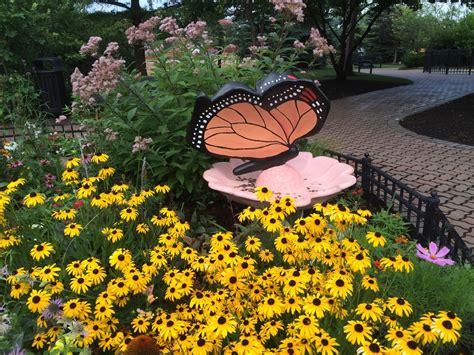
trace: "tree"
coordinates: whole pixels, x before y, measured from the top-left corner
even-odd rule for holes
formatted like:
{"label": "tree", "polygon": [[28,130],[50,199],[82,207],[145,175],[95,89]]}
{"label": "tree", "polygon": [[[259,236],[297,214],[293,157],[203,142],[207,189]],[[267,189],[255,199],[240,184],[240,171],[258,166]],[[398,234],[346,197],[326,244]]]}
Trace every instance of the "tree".
{"label": "tree", "polygon": [[36,57],[54,55],[71,58],[75,56],[82,42],[80,28],[84,27],[85,14],[82,5],[72,0],[37,0],[33,2],[28,0],[0,1],[0,41],[0,71],[6,72],[30,70],[32,62]]}
{"label": "tree", "polygon": [[[306,12],[308,21],[312,25],[316,26],[322,35],[329,39],[338,50],[337,54],[331,54],[330,58],[336,72],[338,80],[345,80],[347,76],[352,73],[352,57],[357,48],[359,48],[364,40],[371,31],[378,18],[393,5],[394,1],[386,0],[319,0],[306,2],[308,8]],[[403,1],[413,7],[418,7],[418,0],[407,0]],[[366,25],[362,29],[362,24]]]}
{"label": "tree", "polygon": [[[93,0],[94,3],[118,7],[126,10],[126,16],[131,22],[135,26],[137,26],[144,21],[147,14],[145,10],[141,8],[139,0],[122,1],[108,0]],[[146,75],[145,53],[145,49],[142,45],[138,44],[134,44],[134,64],[136,69],[143,74]],[[148,2],[151,7],[153,4],[153,0]]]}

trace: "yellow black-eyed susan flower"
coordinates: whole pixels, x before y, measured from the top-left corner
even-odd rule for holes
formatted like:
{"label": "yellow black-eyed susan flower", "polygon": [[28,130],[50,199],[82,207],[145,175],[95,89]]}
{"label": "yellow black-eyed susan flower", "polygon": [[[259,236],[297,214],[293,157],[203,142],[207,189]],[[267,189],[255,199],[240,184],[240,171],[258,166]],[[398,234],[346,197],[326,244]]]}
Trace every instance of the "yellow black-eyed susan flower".
{"label": "yellow black-eyed susan flower", "polygon": [[217,338],[221,337],[222,339],[226,338],[228,334],[232,334],[236,330],[237,326],[237,322],[230,312],[225,314],[217,315],[211,318],[208,323],[208,330],[214,334]]}
{"label": "yellow black-eyed susan flower", "polygon": [[387,340],[391,342],[392,346],[395,346],[398,342],[403,341],[407,341],[411,339],[411,335],[409,331],[405,330],[404,328],[400,326],[395,326],[397,327],[389,328],[385,337]]}
{"label": "yellow black-eyed susan flower", "polygon": [[66,168],[71,168],[80,166],[81,159],[78,157],[71,157],[67,159],[65,163]]}
{"label": "yellow black-eyed susan flower", "polygon": [[146,234],[150,231],[150,227],[145,223],[141,223],[136,226],[136,232],[140,234]]}
{"label": "yellow black-eyed susan flower", "polygon": [[57,202],[65,200],[69,198],[70,196],[70,194],[62,192],[58,192],[58,194],[57,195],[53,197],[54,202]]}
{"label": "yellow black-eyed susan flower", "polygon": [[28,299],[27,302],[28,309],[33,313],[40,313],[47,307],[49,303],[51,298],[50,294],[42,290],[32,290]]}
{"label": "yellow black-eyed susan flower", "polygon": [[34,260],[40,260],[45,258],[49,256],[54,252],[54,248],[52,244],[48,242],[44,242],[40,244],[35,244],[33,248],[30,250],[30,254]]}
{"label": "yellow black-eyed susan flower", "polygon": [[409,329],[415,340],[415,341],[419,342],[423,345],[431,344],[437,342],[438,338],[437,334],[433,330],[432,324],[425,321],[420,321],[412,324]]}
{"label": "yellow black-eyed susan flower", "polygon": [[150,325],[150,321],[149,321],[147,316],[144,312],[132,320],[131,324],[132,324],[133,331],[136,333],[143,334],[147,332]]}
{"label": "yellow black-eyed susan flower", "polygon": [[275,317],[273,316],[278,316],[284,312],[284,304],[279,296],[273,294],[266,297],[259,303],[258,308],[258,314],[265,319],[269,319]]}
{"label": "yellow black-eyed susan flower", "polygon": [[395,262],[394,267],[395,271],[402,272],[408,272],[406,273],[413,271],[414,267],[413,263],[408,259],[408,257],[400,255],[395,256]]}
{"label": "yellow black-eyed susan flower", "polygon": [[120,218],[128,222],[129,221],[133,221],[137,219],[138,215],[138,213],[136,209],[132,207],[127,207],[129,208],[122,209],[120,212]]}
{"label": "yellow black-eyed susan flower", "polygon": [[42,349],[45,345],[47,341],[48,338],[46,333],[42,332],[35,334],[35,335],[33,339],[32,346],[33,347],[37,349]]}
{"label": "yellow black-eyed susan flower", "polygon": [[22,296],[29,293],[30,287],[29,283],[25,282],[21,282],[13,285],[12,285],[10,293],[10,296],[15,299],[19,299]]}
{"label": "yellow black-eyed susan flower", "polygon": [[273,194],[272,190],[267,187],[263,186],[258,186],[260,187],[256,187],[255,191],[257,199],[261,202],[268,201],[272,198]]}
{"label": "yellow black-eyed susan flower", "polygon": [[69,182],[78,181],[80,177],[80,173],[76,170],[72,168],[68,168],[62,172],[61,177],[62,181],[67,182]]}
{"label": "yellow black-eyed susan flower", "polygon": [[97,164],[107,162],[109,158],[109,157],[107,154],[99,152],[96,153],[91,156],[91,160],[92,162]]}
{"label": "yellow black-eyed susan flower", "polygon": [[362,319],[363,320],[369,321],[376,322],[380,321],[383,315],[383,310],[375,303],[360,303],[356,308],[356,314],[358,314]]}
{"label": "yellow black-eyed susan flower", "polygon": [[110,265],[115,268],[119,270],[122,270],[129,266],[132,260],[132,257],[130,251],[126,249],[122,248],[116,250],[110,255],[109,260]]}
{"label": "yellow black-eyed susan flower", "polygon": [[376,278],[370,275],[364,275],[364,276],[361,283],[362,287],[367,290],[371,290],[375,292],[378,292],[379,290],[378,284]]}
{"label": "yellow black-eyed susan flower", "polygon": [[257,218],[259,211],[254,207],[250,206],[246,208],[238,215],[238,220],[242,223],[246,221],[248,221],[250,222]]}
{"label": "yellow black-eyed susan flower", "polygon": [[329,355],[333,355],[339,354],[339,352],[336,347],[339,346],[339,345],[336,340],[330,336],[326,332],[319,337],[316,337],[316,348],[319,353]]}
{"label": "yellow black-eyed susan flower", "polygon": [[158,193],[166,193],[170,191],[170,187],[167,185],[163,184],[159,184],[155,186],[154,190]]}
{"label": "yellow black-eyed susan flower", "polygon": [[387,352],[387,348],[383,346],[375,339],[372,340],[367,342],[357,350],[357,353],[363,355],[371,355],[386,354]]}
{"label": "yellow black-eyed susan flower", "polygon": [[45,198],[44,194],[36,192],[31,192],[31,193],[25,196],[23,200],[24,204],[28,207],[35,207],[33,206],[44,204],[45,200]]}
{"label": "yellow black-eyed susan flower", "polygon": [[124,235],[122,229],[118,228],[103,228],[101,232],[102,232],[102,234],[106,236],[108,240],[114,243],[122,239]]}
{"label": "yellow black-eyed susan flower", "polygon": [[329,292],[331,296],[343,299],[347,298],[350,295],[352,295],[353,289],[352,283],[346,278],[339,276],[337,277],[333,277],[328,280],[326,284],[326,287]]}
{"label": "yellow black-eyed susan flower", "polygon": [[350,320],[343,328],[346,334],[346,338],[351,344],[355,344],[362,345],[368,340],[372,339],[372,327],[368,326],[365,322],[361,321],[356,321]]}
{"label": "yellow black-eyed susan flower", "polygon": [[72,291],[79,294],[86,293],[92,285],[92,281],[88,275],[83,275],[72,278],[70,283],[70,287]]}
{"label": "yellow black-eyed susan flower", "polygon": [[460,336],[459,330],[460,328],[456,326],[457,321],[446,316],[439,316],[439,315],[432,324],[433,330],[438,336],[441,340],[443,344],[448,342],[452,342],[453,344],[457,343]]}
{"label": "yellow black-eyed susan flower", "polygon": [[379,247],[377,246],[384,247],[386,243],[386,239],[385,238],[381,233],[377,232],[371,232],[373,231],[366,233],[366,238],[369,243],[374,247]]}
{"label": "yellow black-eyed susan flower", "polygon": [[79,236],[83,227],[79,224],[75,223],[71,223],[67,224],[64,230],[64,235],[69,237],[72,238]]}
{"label": "yellow black-eyed susan flower", "polygon": [[273,254],[270,250],[266,249],[259,251],[259,258],[264,262],[270,262],[274,259],[274,255]]}
{"label": "yellow black-eyed susan flower", "polygon": [[84,182],[86,183],[82,183],[80,188],[77,190],[76,194],[79,199],[86,198],[90,197],[93,193],[96,193],[97,189],[97,187],[96,186],[91,184],[92,183]]}
{"label": "yellow black-eyed susan flower", "polygon": [[408,317],[412,312],[412,307],[411,305],[408,301],[401,297],[392,297],[388,299],[388,307],[390,311],[394,313],[398,316],[401,317],[406,316]]}
{"label": "yellow black-eyed susan flower", "polygon": [[422,349],[419,348],[419,344],[413,339],[410,339],[406,340],[400,340],[400,341],[396,343],[395,348],[397,350],[403,354],[410,355],[422,355],[423,353]]}
{"label": "yellow black-eyed susan flower", "polygon": [[111,167],[105,167],[101,169],[100,169],[98,173],[98,177],[103,180],[107,179],[108,177],[113,176],[115,172],[115,168]]}
{"label": "yellow black-eyed susan flower", "polygon": [[245,247],[247,252],[252,253],[257,253],[260,249],[262,244],[259,238],[254,236],[248,236],[245,242]]}

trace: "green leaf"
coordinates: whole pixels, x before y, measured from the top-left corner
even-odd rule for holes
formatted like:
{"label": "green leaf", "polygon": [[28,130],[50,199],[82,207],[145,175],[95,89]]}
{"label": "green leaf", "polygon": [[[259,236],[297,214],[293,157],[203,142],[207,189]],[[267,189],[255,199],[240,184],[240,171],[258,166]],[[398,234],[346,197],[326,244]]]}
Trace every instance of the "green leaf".
{"label": "green leaf", "polygon": [[137,112],[137,108],[136,107],[131,109],[130,109],[127,114],[127,118],[128,120],[132,120],[136,113]]}

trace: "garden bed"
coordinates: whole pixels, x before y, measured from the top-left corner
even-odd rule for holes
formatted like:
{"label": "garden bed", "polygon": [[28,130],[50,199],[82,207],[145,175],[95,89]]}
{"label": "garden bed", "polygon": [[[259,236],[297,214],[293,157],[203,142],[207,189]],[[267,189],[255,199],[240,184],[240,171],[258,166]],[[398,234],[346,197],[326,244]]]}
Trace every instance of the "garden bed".
{"label": "garden bed", "polygon": [[403,85],[408,85],[412,83],[411,81],[399,78],[375,75],[367,75],[361,76],[357,75],[357,76],[350,77],[345,81],[339,81],[335,79],[327,80],[321,80],[322,88],[323,91],[330,100],[338,99],[350,96],[363,94],[369,92],[391,88]]}
{"label": "garden bed", "polygon": [[428,136],[432,138],[436,138],[458,143],[470,145],[474,145],[474,119],[473,115],[474,99],[474,93],[466,96],[418,113],[414,114],[403,119],[400,124],[404,127],[419,134]]}

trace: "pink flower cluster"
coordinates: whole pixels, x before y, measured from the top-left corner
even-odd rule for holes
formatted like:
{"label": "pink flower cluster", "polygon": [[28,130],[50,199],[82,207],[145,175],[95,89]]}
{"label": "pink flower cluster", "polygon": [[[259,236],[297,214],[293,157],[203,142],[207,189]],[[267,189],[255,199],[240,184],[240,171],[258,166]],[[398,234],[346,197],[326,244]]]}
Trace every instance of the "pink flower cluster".
{"label": "pink flower cluster", "polygon": [[326,54],[333,53],[333,55],[336,51],[335,49],[332,45],[328,45],[327,39],[321,36],[319,31],[315,28],[311,28],[311,31],[308,43],[314,46],[313,53],[313,55],[317,57],[321,57]]}
{"label": "pink flower cluster", "polygon": [[113,53],[118,50],[118,43],[113,42],[108,45],[104,54],[93,63],[92,68],[88,75],[84,76],[77,67],[71,76],[72,91],[74,95],[80,97],[83,102],[88,103],[92,103],[96,101],[91,97],[98,92],[108,92],[114,89],[119,81],[119,75],[125,63],[125,61],[121,59],[117,59],[112,56]]}
{"label": "pink flower cluster", "polygon": [[162,20],[161,19],[160,31],[168,33],[173,36],[177,35],[182,31],[177,24],[176,20],[172,17],[167,17]]}
{"label": "pink flower cluster", "polygon": [[205,30],[206,25],[207,25],[205,21],[195,21],[197,22],[192,22],[187,25],[184,30],[187,36],[191,39],[200,37],[207,38],[207,33]]}
{"label": "pink flower cluster", "polygon": [[132,147],[132,153],[136,153],[140,151],[145,151],[147,150],[149,145],[153,142],[152,138],[143,138],[140,136],[136,136],[134,140],[134,143]]}
{"label": "pink flower cluster", "polygon": [[80,51],[79,51],[81,54],[86,55],[97,56],[99,48],[99,45],[103,38],[95,36],[91,36],[93,37],[90,37],[87,43],[81,46]]}
{"label": "pink flower cluster", "polygon": [[274,5],[275,10],[280,12],[287,11],[296,16],[297,21],[302,22],[304,21],[304,17],[303,10],[306,6],[303,1],[304,0],[271,0],[273,5]]}
{"label": "pink flower cluster", "polygon": [[114,131],[110,128],[106,128],[104,131],[105,135],[106,133],[105,139],[109,141],[113,141],[117,140],[119,133],[115,131]]}
{"label": "pink flower cluster", "polygon": [[300,42],[299,40],[295,40],[293,44],[293,47],[298,51],[302,51],[306,48],[304,43]]}
{"label": "pink flower cluster", "polygon": [[154,31],[154,29],[160,21],[160,17],[155,16],[142,23],[137,26],[133,26],[127,29],[125,33],[127,37],[129,44],[133,44],[145,42],[150,42],[154,41],[156,37]]}

